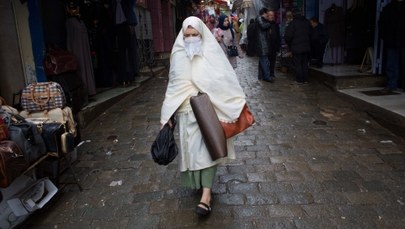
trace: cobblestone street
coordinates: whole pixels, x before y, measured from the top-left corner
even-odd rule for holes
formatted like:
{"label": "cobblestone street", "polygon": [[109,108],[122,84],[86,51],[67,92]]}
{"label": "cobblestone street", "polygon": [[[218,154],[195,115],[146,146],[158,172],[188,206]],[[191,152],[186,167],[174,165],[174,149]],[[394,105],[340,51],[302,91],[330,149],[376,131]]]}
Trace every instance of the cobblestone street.
{"label": "cobblestone street", "polygon": [[[102,114],[82,131],[82,140],[91,140],[79,148],[79,158],[74,168],[84,189],[81,193],[76,186],[70,185],[63,189],[57,200],[26,223],[25,227],[36,228],[251,228],[405,228],[405,142],[381,126],[365,113],[358,111],[349,101],[342,98],[335,92],[313,80],[308,85],[293,85],[291,76],[277,72],[275,84],[257,80],[257,58],[238,59],[237,73],[247,96],[249,106],[256,119],[256,124],[245,132],[237,136],[235,141],[237,158],[233,163],[219,166],[213,190],[212,213],[208,219],[202,220],[193,212],[201,196],[195,191],[180,187],[180,175],[177,162],[178,158],[168,166],[161,166],[153,162],[150,152],[150,147],[159,130],[160,110],[168,77],[152,78]],[[62,178],[69,179],[66,172]]]}

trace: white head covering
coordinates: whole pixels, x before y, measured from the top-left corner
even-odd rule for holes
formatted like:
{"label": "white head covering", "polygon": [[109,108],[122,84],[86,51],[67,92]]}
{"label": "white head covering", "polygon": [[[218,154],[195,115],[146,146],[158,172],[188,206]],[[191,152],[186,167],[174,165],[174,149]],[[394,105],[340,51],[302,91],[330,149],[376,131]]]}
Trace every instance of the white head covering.
{"label": "white head covering", "polygon": [[[235,72],[228,60],[223,50],[211,32],[199,18],[192,16],[184,20],[182,28],[177,37],[172,49],[170,61],[169,81],[165,97],[161,111],[161,123],[165,124],[184,101],[193,95],[195,95],[200,91],[208,94],[221,121],[230,122],[238,118],[245,103],[245,95],[240,85]],[[202,56],[194,56],[191,61],[186,55],[183,33],[190,25],[202,35]]]}

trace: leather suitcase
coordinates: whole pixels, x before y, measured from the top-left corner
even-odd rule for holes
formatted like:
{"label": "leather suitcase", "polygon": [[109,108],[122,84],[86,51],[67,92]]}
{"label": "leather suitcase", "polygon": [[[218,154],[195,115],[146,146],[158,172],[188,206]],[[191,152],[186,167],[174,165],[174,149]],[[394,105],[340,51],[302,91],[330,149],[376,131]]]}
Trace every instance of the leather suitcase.
{"label": "leather suitcase", "polygon": [[7,140],[0,142],[0,187],[5,188],[9,186],[12,182],[16,178],[29,167],[29,162],[25,159],[24,155],[15,142]]}
{"label": "leather suitcase", "polygon": [[40,124],[45,122],[48,120],[55,122],[62,123],[66,123],[67,121],[67,131],[72,134],[75,138],[77,134],[76,125],[76,124],[74,120],[73,115],[71,108],[66,106],[62,110],[61,108],[57,108],[47,111],[31,112],[25,111],[25,110],[20,112],[20,115],[26,119],[28,121],[36,124]]}

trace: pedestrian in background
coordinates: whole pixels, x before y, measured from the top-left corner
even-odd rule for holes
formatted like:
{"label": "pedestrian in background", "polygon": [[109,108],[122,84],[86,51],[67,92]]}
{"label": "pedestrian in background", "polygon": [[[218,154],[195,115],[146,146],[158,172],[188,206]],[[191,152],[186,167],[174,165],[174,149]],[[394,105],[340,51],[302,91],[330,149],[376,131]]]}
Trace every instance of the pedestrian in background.
{"label": "pedestrian in background", "polygon": [[323,68],[323,59],[325,51],[326,45],[329,39],[326,31],[322,23],[320,23],[316,17],[314,17],[310,19],[310,23],[312,28],[311,39],[311,62],[309,62],[319,68]]}
{"label": "pedestrian in background", "polygon": [[267,82],[274,82],[274,80],[270,74],[270,65],[268,57],[270,53],[270,34],[271,24],[268,17],[268,9],[264,7],[259,11],[259,15],[256,19],[257,33],[257,41],[256,52],[259,57],[259,64],[258,79],[263,80]]}
{"label": "pedestrian in background", "polygon": [[170,63],[169,80],[161,110],[161,129],[165,123],[171,124],[169,119],[176,114],[179,129],[180,145],[180,155],[179,166],[181,173],[182,185],[196,189],[202,189],[202,195],[200,201],[195,210],[199,216],[208,216],[211,211],[211,192],[218,164],[235,158],[235,152],[233,138],[227,139],[227,157],[213,161],[207,148],[190,104],[190,97],[202,92],[207,93],[217,113],[219,120],[226,122],[235,121],[239,116],[245,103],[245,95],[239,83],[235,72],[218,42],[213,35],[201,20],[192,16],[184,20],[182,28],[177,37],[172,49]]}
{"label": "pedestrian in background", "polygon": [[271,10],[269,10],[267,14],[271,25],[270,30],[270,41],[269,56],[268,54],[269,61],[270,75],[271,79],[274,79],[275,75],[275,69],[276,63],[277,53],[280,52],[281,41],[280,30],[279,25],[276,23],[275,18],[275,12]]}
{"label": "pedestrian in background", "polygon": [[251,18],[249,24],[247,28],[247,44],[246,55],[251,56],[251,57],[256,56],[256,49],[257,33],[257,29],[255,21],[255,19]]}
{"label": "pedestrian in background", "polygon": [[216,39],[221,46],[223,50],[223,51],[227,56],[229,61],[233,68],[237,68],[237,56],[231,56],[227,55],[227,52],[228,46],[237,45],[236,41],[235,32],[231,25],[228,15],[223,14],[219,16],[218,21],[218,26],[213,31],[213,33]]}
{"label": "pedestrian in background", "polygon": [[218,23],[215,17],[215,15],[210,15],[208,21],[207,20],[206,25],[210,31],[211,31],[217,27]]}
{"label": "pedestrian in background", "polygon": [[389,4],[384,7],[380,17],[379,25],[380,35],[384,43],[385,50],[386,54],[386,65],[385,70],[388,80],[386,87],[384,90],[386,92],[390,92],[398,89],[399,81],[402,81],[402,87],[405,88],[405,2],[401,0],[392,0]]}
{"label": "pedestrian in background", "polygon": [[295,68],[295,73],[296,83],[299,84],[308,83],[309,69],[308,65],[309,63],[310,52],[311,48],[310,47],[311,31],[312,29],[309,21],[299,12],[295,12],[294,18],[287,28],[284,37],[286,42],[290,48],[293,56],[293,60]]}

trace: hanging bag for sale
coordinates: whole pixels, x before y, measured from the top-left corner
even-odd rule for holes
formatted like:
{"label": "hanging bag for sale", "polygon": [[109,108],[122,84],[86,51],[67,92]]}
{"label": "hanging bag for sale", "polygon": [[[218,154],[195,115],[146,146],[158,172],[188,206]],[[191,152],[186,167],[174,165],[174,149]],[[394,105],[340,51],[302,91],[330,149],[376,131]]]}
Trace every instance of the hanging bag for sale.
{"label": "hanging bag for sale", "polygon": [[54,46],[49,46],[45,55],[44,60],[44,69],[47,76],[57,75],[68,72],[76,71],[78,66],[76,59],[73,53],[67,50]]}
{"label": "hanging bag for sale", "polygon": [[62,88],[58,83],[54,82],[41,82],[37,83],[33,83],[29,85],[23,90],[21,98],[21,104],[23,109],[32,112],[38,111],[49,110],[56,108],[63,108],[66,104],[66,98],[64,92]]}

